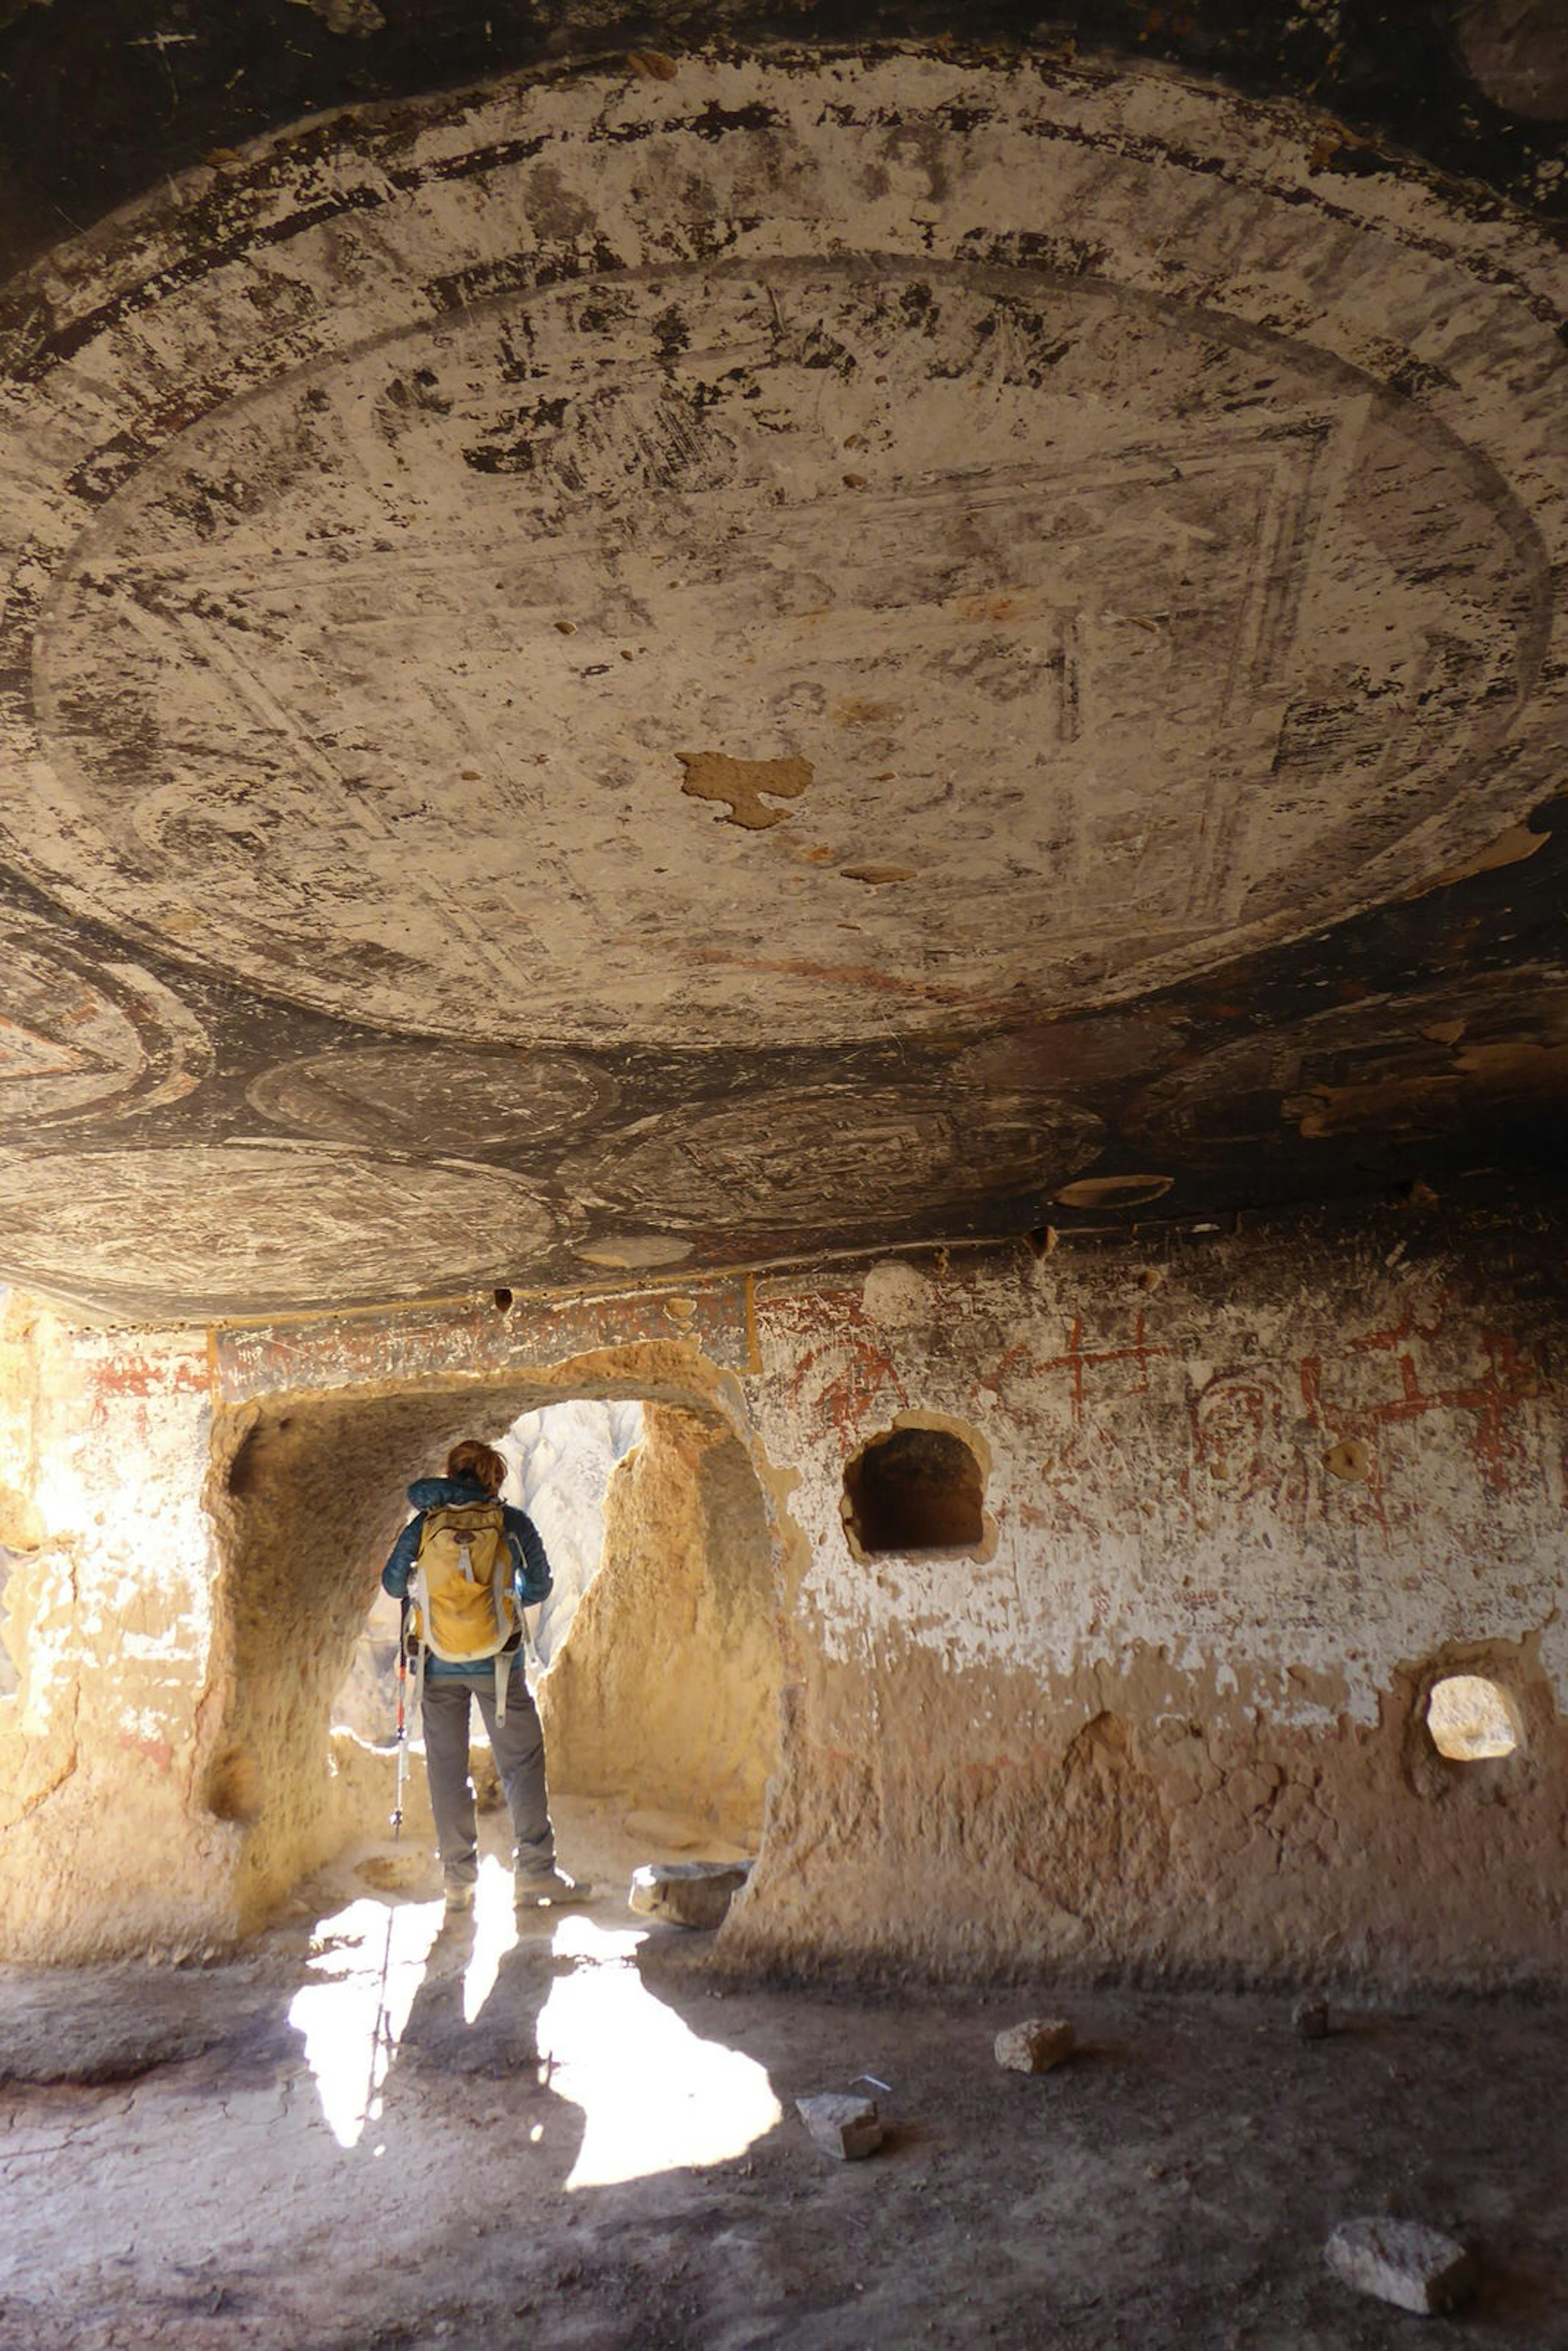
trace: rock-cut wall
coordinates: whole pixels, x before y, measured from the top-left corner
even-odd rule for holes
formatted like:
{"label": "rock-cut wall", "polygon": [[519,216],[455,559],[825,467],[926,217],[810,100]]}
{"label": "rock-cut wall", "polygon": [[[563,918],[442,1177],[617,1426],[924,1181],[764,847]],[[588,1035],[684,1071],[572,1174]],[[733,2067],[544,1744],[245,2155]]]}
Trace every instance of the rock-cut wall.
{"label": "rock-cut wall", "polygon": [[[647,1406],[644,1437],[611,1482],[604,1562],[545,1682],[544,1711],[559,1785],[659,1803],[666,1768],[716,1822],[756,1818],[769,1771],[761,1859],[719,1947],[736,1963],[965,1970],[1129,1968],[1155,1974],[1478,1982],[1563,1977],[1568,1813],[1568,1649],[1561,1227],[1521,1211],[1479,1218],[1415,1207],[1339,1226],[964,1256],[590,1299],[180,1334],[75,1332],[14,1299],[0,1334],[0,1542],[10,1556],[3,1631],[18,1688],[0,1698],[0,1956],[70,1959],[112,1949],[194,1948],[244,1930],[345,1836],[328,1744],[331,1708],[402,1511],[402,1485],[459,1436],[573,1395]],[[1490,1684],[1507,1752],[1441,1753],[1427,1718],[1436,1682],[1456,1675]]]}
{"label": "rock-cut wall", "polygon": [[779,1657],[768,1532],[761,1490],[739,1438],[708,1418],[664,1405],[646,1409],[643,1441],[617,1466],[605,1504],[603,1561],[539,1689],[553,1785],[574,1792],[622,1797],[639,1806],[681,1813],[743,1845],[753,1843],[761,1819],[767,1775],[776,1762]]}
{"label": "rock-cut wall", "polygon": [[[790,1641],[785,1750],[758,1876],[734,1924],[735,1956],[1014,1969],[1054,1962],[1248,1977],[1309,1972],[1385,1980],[1561,1975],[1568,1833],[1563,1399],[1551,1374],[1561,1350],[1560,1246],[1543,1231],[1441,1226],[1394,1212],[1345,1236],[1289,1235],[973,1261],[759,1290],[758,1405],[770,1456],[798,1472],[784,1604]],[[913,1422],[967,1434],[985,1475],[985,1527],[966,1549],[857,1557],[842,1521],[842,1470],[876,1436]],[[1520,1735],[1508,1757],[1453,1762],[1437,1753],[1425,1717],[1428,1691],[1445,1671],[1483,1675],[1500,1687]]]}
{"label": "rock-cut wall", "polygon": [[202,1502],[212,1423],[204,1334],[120,1334],[68,1329],[51,1312],[12,1292],[0,1317],[0,1541],[11,1554],[2,1630],[17,1686],[0,1698],[0,1956],[46,1959],[152,1947],[190,1950],[229,1938],[239,1921],[232,1887],[242,1833],[214,1806],[213,1672],[222,1640],[218,1543]]}

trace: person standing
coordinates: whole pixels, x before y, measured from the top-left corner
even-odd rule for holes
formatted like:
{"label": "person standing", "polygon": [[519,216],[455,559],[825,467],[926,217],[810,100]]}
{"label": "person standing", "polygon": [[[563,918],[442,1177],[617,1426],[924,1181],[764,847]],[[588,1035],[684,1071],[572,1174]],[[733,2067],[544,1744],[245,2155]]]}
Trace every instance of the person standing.
{"label": "person standing", "polygon": [[524,1511],[498,1500],[507,1467],[500,1453],[476,1439],[465,1439],[449,1451],[444,1477],[419,1479],[407,1490],[415,1513],[399,1536],[382,1573],[382,1588],[404,1604],[404,1633],[418,1644],[420,1699],[428,1781],[448,1913],[471,1908],[477,1872],[476,1815],[468,1766],[471,1700],[477,1700],[507,1802],[514,1834],[514,1899],[518,1909],[585,1898],[590,1889],[558,1868],[549,1808],[542,1730],[523,1666],[523,1609],[544,1599],[553,1586],[549,1562],[537,1528]]}

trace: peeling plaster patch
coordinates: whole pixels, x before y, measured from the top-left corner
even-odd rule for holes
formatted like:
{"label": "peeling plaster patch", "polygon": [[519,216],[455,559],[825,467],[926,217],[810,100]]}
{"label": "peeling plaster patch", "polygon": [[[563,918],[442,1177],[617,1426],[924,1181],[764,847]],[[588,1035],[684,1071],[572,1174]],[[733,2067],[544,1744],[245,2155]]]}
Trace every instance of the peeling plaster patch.
{"label": "peeling plaster patch", "polygon": [[121,1636],[122,1654],[128,1658],[144,1662],[157,1660],[176,1663],[189,1652],[189,1627],[177,1619],[154,1635],[126,1630]]}
{"label": "peeling plaster patch", "polygon": [[607,1236],[574,1244],[574,1254],[587,1263],[615,1270],[633,1270],[679,1263],[692,1254],[693,1243],[670,1235],[648,1233]]}
{"label": "peeling plaster patch", "polygon": [[681,789],[688,797],[719,802],[728,807],[728,821],[746,829],[761,831],[788,820],[789,810],[767,807],[762,796],[795,799],[810,786],[814,771],[810,761],[795,757],[745,760],[716,753],[676,754],[684,773]]}
{"label": "peeling plaster patch", "polygon": [[1053,1196],[1061,1205],[1082,1209],[1137,1207],[1158,1199],[1172,1187],[1173,1178],[1167,1176],[1140,1175],[1123,1175],[1077,1180],[1060,1188]]}
{"label": "peeling plaster patch", "polygon": [[1290,1123],[1308,1140],[1353,1134],[1405,1139],[1450,1132],[1461,1123],[1560,1103],[1568,1092],[1568,972],[1555,966],[1531,965],[1398,999],[1380,997],[1319,1013],[1291,1029],[1244,1038],[1156,1081],[1130,1107],[1124,1129],[1151,1149],[1266,1143]]}
{"label": "peeling plaster patch", "polygon": [[1414,895],[1424,895],[1472,877],[1524,862],[1535,854],[1551,838],[1551,833],[1533,831],[1528,824],[1521,823],[1507,828],[1492,841],[1464,861],[1423,883]]}

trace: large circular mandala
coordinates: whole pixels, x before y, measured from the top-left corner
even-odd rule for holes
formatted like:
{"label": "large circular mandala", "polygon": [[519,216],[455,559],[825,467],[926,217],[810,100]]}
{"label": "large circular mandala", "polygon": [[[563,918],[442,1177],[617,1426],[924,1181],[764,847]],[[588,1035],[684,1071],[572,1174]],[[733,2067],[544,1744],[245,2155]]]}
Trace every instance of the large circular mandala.
{"label": "large circular mandala", "polygon": [[0,1230],[7,1275],[116,1310],[164,1311],[174,1299],[188,1316],[251,1313],[321,1302],[425,1296],[505,1277],[549,1245],[553,1228],[548,1210],[521,1184],[494,1169],[413,1165],[362,1154],[256,1144],[193,1145],[0,1162]]}
{"label": "large circular mandala", "polygon": [[617,1098],[611,1077],[569,1055],[465,1052],[439,1045],[346,1049],[300,1059],[269,1069],[247,1089],[252,1106],[280,1125],[335,1142],[459,1155],[501,1146],[523,1148],[571,1129],[605,1112]]}
{"label": "large circular mandala", "polygon": [[703,1224],[739,1231],[800,1227],[821,1232],[917,1215],[939,1201],[944,1211],[986,1201],[1049,1195],[1098,1155],[1103,1130],[1092,1113],[1061,1102],[887,1090],[826,1088],[747,1096],[743,1102],[672,1114],[578,1173],[586,1196],[653,1226]]}
{"label": "large circular mandala", "polygon": [[191,1093],[211,1064],[209,1040],[195,1016],[146,970],[113,958],[94,962],[59,925],[8,908],[0,914],[0,1135],[163,1108]]}
{"label": "large circular mandala", "polygon": [[334,1012],[468,1040],[743,1044],[979,1027],[1071,1000],[1115,998],[1379,902],[1478,849],[1548,788],[1568,666],[1549,643],[1568,416],[1563,263],[1522,227],[1448,209],[1431,191],[1314,176],[1298,120],[1171,82],[961,67],[905,57],[826,68],[691,63],[669,85],[584,79],[444,99],[271,144],[246,169],[205,173],[11,289],[0,322],[11,575],[0,656],[3,851],[58,896],[233,977]]}

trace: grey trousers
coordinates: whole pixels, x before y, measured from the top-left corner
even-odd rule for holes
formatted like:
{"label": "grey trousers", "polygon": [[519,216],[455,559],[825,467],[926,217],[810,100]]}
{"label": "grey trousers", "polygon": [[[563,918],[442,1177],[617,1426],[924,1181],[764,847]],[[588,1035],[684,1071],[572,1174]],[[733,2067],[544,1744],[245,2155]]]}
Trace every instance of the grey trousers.
{"label": "grey trousers", "polygon": [[477,1872],[475,1799],[468,1769],[470,1698],[476,1698],[507,1802],[515,1842],[514,1863],[527,1871],[549,1871],[555,1860],[554,1834],[548,1810],[543,1740],[537,1709],[527,1686],[519,1651],[511,1669],[504,1722],[497,1723],[493,1668],[486,1667],[484,1677],[425,1677],[422,1708],[428,1782],[444,1876],[451,1882],[473,1883]]}

